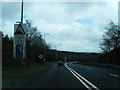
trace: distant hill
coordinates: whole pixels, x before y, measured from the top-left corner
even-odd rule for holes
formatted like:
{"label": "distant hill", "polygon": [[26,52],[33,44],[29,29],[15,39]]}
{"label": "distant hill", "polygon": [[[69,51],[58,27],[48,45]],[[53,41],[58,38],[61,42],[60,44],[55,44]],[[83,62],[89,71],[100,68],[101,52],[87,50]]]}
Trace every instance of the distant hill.
{"label": "distant hill", "polygon": [[74,61],[87,62],[96,62],[100,55],[99,53],[95,53],[91,52],[92,53],[88,52],[78,52],[64,51],[57,51],[57,60],[64,60],[66,56],[67,61]]}
{"label": "distant hill", "polygon": [[99,57],[99,62],[104,63],[108,63],[113,64],[120,65],[120,47],[117,48],[113,50],[108,53],[102,54],[100,58]]}

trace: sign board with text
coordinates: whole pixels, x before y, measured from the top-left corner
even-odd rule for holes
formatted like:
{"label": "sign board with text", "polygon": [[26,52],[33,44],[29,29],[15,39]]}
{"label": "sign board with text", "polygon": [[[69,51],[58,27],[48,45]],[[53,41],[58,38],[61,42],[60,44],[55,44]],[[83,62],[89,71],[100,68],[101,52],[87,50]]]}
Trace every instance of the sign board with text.
{"label": "sign board with text", "polygon": [[16,45],[16,55],[17,59],[21,59],[23,56],[23,52],[22,54],[23,50],[22,52],[23,48],[23,45]]}
{"label": "sign board with text", "polygon": [[18,45],[24,45],[25,44],[26,36],[27,35],[17,35],[13,36],[15,37],[15,44]]}
{"label": "sign board with text", "polygon": [[26,41],[26,30],[25,32],[26,28],[26,25],[24,24],[14,24],[14,43],[13,41],[14,45],[13,53],[15,53],[13,55],[14,59],[25,59],[25,55]]}

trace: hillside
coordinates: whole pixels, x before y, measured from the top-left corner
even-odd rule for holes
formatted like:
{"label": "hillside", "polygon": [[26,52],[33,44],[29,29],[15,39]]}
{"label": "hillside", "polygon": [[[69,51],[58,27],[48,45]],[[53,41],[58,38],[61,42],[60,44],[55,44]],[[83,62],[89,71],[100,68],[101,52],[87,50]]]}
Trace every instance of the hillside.
{"label": "hillside", "polygon": [[76,52],[62,51],[57,51],[57,60],[64,60],[66,56],[66,60],[69,61],[74,61],[87,62],[97,62],[97,60],[99,57],[100,56],[99,53],[91,53],[83,52],[85,53],[81,52]]}
{"label": "hillside", "polygon": [[99,58],[99,62],[103,63],[107,63],[119,65],[120,63],[120,47],[117,48],[113,50],[108,53],[106,53],[100,56],[102,57]]}

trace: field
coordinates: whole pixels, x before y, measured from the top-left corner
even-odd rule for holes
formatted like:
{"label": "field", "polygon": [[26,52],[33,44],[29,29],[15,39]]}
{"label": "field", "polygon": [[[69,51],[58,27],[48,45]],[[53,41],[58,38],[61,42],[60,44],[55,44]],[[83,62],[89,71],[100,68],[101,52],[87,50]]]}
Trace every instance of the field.
{"label": "field", "polygon": [[2,77],[2,88],[11,88],[18,84],[19,83],[20,83],[25,80],[43,71],[49,68],[50,67],[50,63],[46,63],[43,65],[33,62],[24,62],[24,63],[19,65],[18,63],[17,65],[15,61],[15,63],[11,62],[3,62],[6,64],[3,64]]}

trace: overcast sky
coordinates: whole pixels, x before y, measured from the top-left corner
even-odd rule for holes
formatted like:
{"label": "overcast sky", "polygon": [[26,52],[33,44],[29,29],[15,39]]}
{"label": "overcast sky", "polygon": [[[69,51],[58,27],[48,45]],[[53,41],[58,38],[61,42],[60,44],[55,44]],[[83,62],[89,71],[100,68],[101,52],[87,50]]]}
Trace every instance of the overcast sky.
{"label": "overcast sky", "polygon": [[[46,33],[49,33],[49,35],[46,35],[46,42],[52,46],[52,48],[56,48],[58,50],[66,51],[85,52],[100,52],[99,45],[100,41],[101,43],[102,36],[105,30],[105,26],[112,20],[116,23],[118,22],[118,3],[116,2],[25,2],[24,5],[24,19],[27,19],[32,21],[33,26],[36,26],[41,33],[42,35]],[[18,21],[20,20],[20,9],[21,3],[19,2],[2,2],[2,17],[0,17],[0,20],[2,20],[2,28],[0,27],[2,30],[4,34],[8,34],[9,36],[13,36],[14,30],[14,24]]]}

